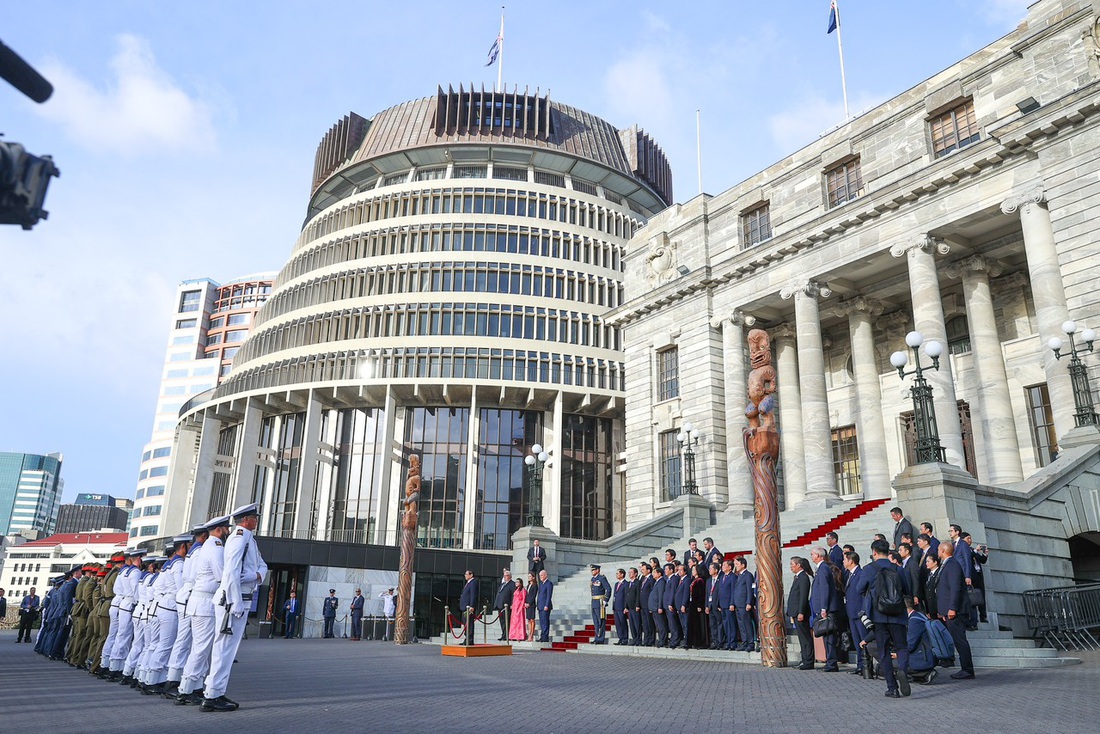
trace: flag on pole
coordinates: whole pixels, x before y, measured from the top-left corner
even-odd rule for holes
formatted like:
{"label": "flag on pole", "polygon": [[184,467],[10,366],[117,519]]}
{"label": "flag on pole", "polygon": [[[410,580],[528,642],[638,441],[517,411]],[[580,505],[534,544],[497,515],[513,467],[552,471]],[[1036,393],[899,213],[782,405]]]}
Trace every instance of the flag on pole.
{"label": "flag on pole", "polygon": [[502,36],[498,35],[489,50],[487,58],[486,67],[493,65],[497,60],[500,50],[502,40]]}
{"label": "flag on pole", "polygon": [[839,23],[839,16],[837,6],[835,0],[832,0],[831,4],[827,34],[830,34],[837,30]]}

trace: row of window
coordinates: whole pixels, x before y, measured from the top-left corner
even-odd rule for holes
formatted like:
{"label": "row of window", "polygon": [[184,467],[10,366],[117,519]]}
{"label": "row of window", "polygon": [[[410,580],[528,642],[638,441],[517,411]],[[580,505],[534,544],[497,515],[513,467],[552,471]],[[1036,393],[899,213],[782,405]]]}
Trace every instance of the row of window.
{"label": "row of window", "polygon": [[145,526],[140,528],[133,527],[130,532],[130,537],[145,537],[154,536],[158,534],[159,527],[155,525],[151,526]]}
{"label": "row of window", "polygon": [[[382,349],[374,361],[374,376],[380,379],[440,378],[483,379],[559,384],[619,391],[624,390],[623,363],[587,357],[521,350],[465,347],[398,348]],[[232,374],[222,386],[221,395],[290,385],[320,382],[362,380],[360,369],[366,362],[368,354],[356,351],[297,357]]]}
{"label": "row of window", "polygon": [[139,481],[152,477],[166,476],[168,472],[168,466],[159,466],[157,467],[153,467],[149,469],[144,469],[140,471],[139,477]]}
{"label": "row of window", "polygon": [[142,462],[148,461],[151,458],[162,458],[170,456],[171,452],[171,447],[161,447],[153,450],[144,452],[142,456]]}
{"label": "row of window", "polygon": [[135,499],[140,499],[147,497],[162,496],[166,490],[163,484],[146,488],[140,488],[137,490]]}
{"label": "row of window", "polygon": [[279,280],[284,283],[317,269],[361,259],[397,255],[409,255],[433,252],[478,252],[519,254],[592,265],[621,273],[624,269],[622,244],[554,230],[492,224],[465,225],[434,224],[418,227],[404,227],[351,236],[328,242],[292,258],[280,273]]}
{"label": "row of window", "polygon": [[41,569],[41,563],[32,564],[28,563],[20,563],[18,564],[14,564],[12,570],[14,573],[35,572],[39,572]]}
{"label": "row of window", "polygon": [[447,214],[488,214],[542,219],[593,229],[617,238],[629,239],[641,225],[640,219],[600,205],[565,197],[516,189],[465,187],[398,192],[368,198],[342,207],[321,217],[306,227],[296,244],[295,250],[321,237],[353,227],[397,217]]}
{"label": "row of window", "polygon": [[216,369],[211,367],[197,367],[190,371],[186,369],[171,369],[167,371],[165,379],[181,379],[189,376],[212,376],[216,373]]}
{"label": "row of window", "polygon": [[[953,151],[979,141],[980,132],[972,99],[967,100],[929,120],[929,129],[934,158],[939,158]],[[825,171],[825,183],[827,204],[829,208],[838,207],[864,194],[860,157],[856,155],[841,160]],[[742,248],[750,247],[772,238],[769,203],[765,202],[752,207],[741,214]]]}
{"label": "row of window", "polygon": [[132,516],[135,519],[143,516],[147,517],[152,516],[159,516],[161,513],[162,505],[151,505],[143,508],[139,507],[134,509]]}
{"label": "row of window", "polygon": [[617,327],[604,325],[601,317],[577,312],[528,306],[475,303],[413,303],[343,310],[314,315],[256,333],[244,349],[241,361],[295,347],[356,339],[416,336],[472,336],[537,340],[608,349],[621,350],[621,334]]}
{"label": "row of window", "polygon": [[462,262],[443,262],[412,263],[359,269],[331,274],[292,287],[280,293],[265,312],[265,320],[270,320],[286,312],[319,304],[374,295],[399,293],[468,292],[526,295],[574,301],[613,308],[623,301],[623,286],[617,281],[576,271],[525,264],[466,261]]}
{"label": "row of window", "polygon": [[208,334],[206,341],[206,347],[223,343],[239,343],[246,340],[250,331],[247,328],[242,330],[235,330]]}

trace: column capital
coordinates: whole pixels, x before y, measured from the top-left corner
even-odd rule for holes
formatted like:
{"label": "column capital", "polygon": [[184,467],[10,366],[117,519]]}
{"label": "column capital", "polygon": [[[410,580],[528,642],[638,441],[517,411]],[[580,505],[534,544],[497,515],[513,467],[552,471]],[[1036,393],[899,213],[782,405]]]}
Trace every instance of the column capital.
{"label": "column capital", "polygon": [[814,298],[827,298],[833,293],[826,283],[820,281],[809,279],[811,280],[802,280],[793,282],[780,291],[781,298],[788,300],[793,298],[800,292],[809,297]]}
{"label": "column capital", "polygon": [[889,251],[893,257],[900,258],[912,252],[927,250],[933,254],[947,255],[950,251],[950,245],[942,239],[925,234],[919,234],[892,246]]}
{"label": "column capital", "polygon": [[911,326],[913,322],[912,316],[901,309],[882,315],[876,322],[883,330],[887,330],[902,326]]}
{"label": "column capital", "polygon": [[797,330],[794,325],[788,322],[784,322],[776,326],[769,330],[770,335],[773,340],[778,340],[782,339],[795,340],[797,336]]}
{"label": "column capital", "polygon": [[965,278],[974,274],[983,274],[988,277],[997,277],[1003,270],[1001,264],[982,255],[976,254],[950,263],[945,269],[946,274],[953,278]]}
{"label": "column capital", "polygon": [[734,310],[723,315],[715,315],[710,321],[711,328],[722,328],[723,324],[727,321],[736,326],[754,326],[757,320],[755,316],[743,312],[735,308]]}
{"label": "column capital", "polygon": [[871,316],[879,316],[885,310],[885,304],[880,301],[862,296],[857,296],[841,302],[834,310],[835,315],[841,317],[851,316],[854,313],[866,313]]}
{"label": "column capital", "polygon": [[1020,270],[1008,274],[995,280],[994,285],[999,289],[1009,290],[1020,289],[1027,287],[1030,281],[1026,272]]}
{"label": "column capital", "polygon": [[1022,193],[1009,197],[1003,201],[1000,208],[1004,214],[1013,214],[1019,209],[1027,205],[1034,204],[1041,204],[1047,201],[1046,193],[1043,185],[1036,185],[1026,190]]}

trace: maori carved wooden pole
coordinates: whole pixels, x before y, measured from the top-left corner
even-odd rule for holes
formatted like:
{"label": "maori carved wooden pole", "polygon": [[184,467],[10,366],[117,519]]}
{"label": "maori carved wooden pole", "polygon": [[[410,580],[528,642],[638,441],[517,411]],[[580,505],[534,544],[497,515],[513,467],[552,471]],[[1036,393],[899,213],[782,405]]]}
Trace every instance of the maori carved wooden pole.
{"label": "maori carved wooden pole", "polygon": [[781,440],[775,423],[777,376],[772,361],[769,336],[763,329],[753,329],[748,334],[751,371],[748,377],[748,404],[745,410],[749,426],[743,430],[743,439],[754,486],[755,542],[756,546],[759,620],[763,664],[768,667],[785,667],[787,663],[787,648],[783,613],[782,562],[776,477],[776,470]]}
{"label": "maori carved wooden pole", "polygon": [[399,571],[394,640],[395,644],[409,644],[409,619],[412,603],[412,581],[418,519],[418,501],[421,487],[420,458],[416,453],[409,456],[409,466],[405,488],[406,495],[402,502],[404,508],[401,518],[401,534]]}

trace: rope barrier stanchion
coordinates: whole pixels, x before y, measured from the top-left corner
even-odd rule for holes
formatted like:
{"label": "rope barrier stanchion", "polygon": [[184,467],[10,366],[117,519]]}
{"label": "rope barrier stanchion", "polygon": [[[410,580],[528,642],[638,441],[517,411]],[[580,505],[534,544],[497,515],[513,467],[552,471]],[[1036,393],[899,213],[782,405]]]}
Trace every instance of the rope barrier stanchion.
{"label": "rope barrier stanchion", "polygon": [[[487,644],[487,630],[488,624],[483,621],[483,644]],[[481,619],[484,620],[484,618],[488,613],[488,605],[483,605],[483,607]]]}

